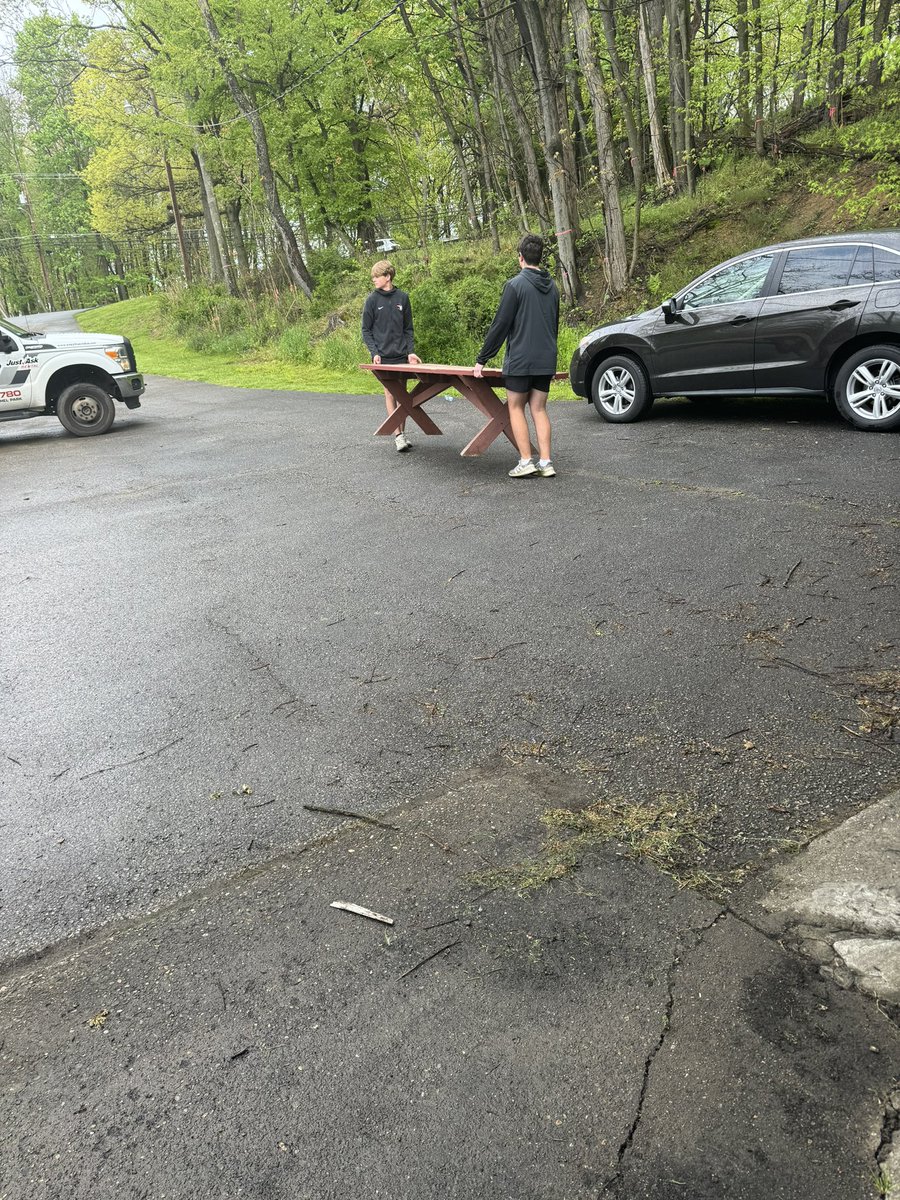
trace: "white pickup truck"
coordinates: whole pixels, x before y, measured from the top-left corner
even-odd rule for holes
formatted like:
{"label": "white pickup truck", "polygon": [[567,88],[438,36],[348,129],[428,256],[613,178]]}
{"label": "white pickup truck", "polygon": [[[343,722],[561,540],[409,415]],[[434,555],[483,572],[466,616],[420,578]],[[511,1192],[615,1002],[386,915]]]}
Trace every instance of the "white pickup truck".
{"label": "white pickup truck", "polygon": [[42,416],[56,416],[67,431],[77,436],[86,436],[108,432],[114,420],[117,400],[130,409],[140,407],[140,397],[145,389],[143,377],[137,371],[133,349],[128,339],[118,335],[42,332],[19,327],[0,316],[0,422]]}

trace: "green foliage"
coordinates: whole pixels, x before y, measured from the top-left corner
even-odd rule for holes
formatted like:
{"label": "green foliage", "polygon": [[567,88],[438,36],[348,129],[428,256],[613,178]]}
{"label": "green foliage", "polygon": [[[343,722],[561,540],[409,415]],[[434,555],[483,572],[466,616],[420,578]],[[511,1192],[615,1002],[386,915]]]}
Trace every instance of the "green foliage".
{"label": "green foliage", "polygon": [[459,314],[446,288],[438,281],[427,281],[419,284],[409,291],[412,306],[417,353],[425,362],[451,362],[465,336]]}
{"label": "green foliage", "polygon": [[279,338],[278,347],[280,355],[288,362],[298,364],[305,364],[311,360],[312,351],[309,328],[305,326],[293,325],[285,329]]}
{"label": "green foliage", "polygon": [[[830,140],[836,140],[845,156],[838,170],[824,179],[809,181],[810,191],[838,200],[842,212],[859,224],[894,225],[900,218],[900,163],[897,158],[897,129],[900,124],[900,83],[896,80],[881,89],[879,111],[856,122],[830,131]],[[865,163],[865,186],[861,186],[860,161]]]}
{"label": "green foliage", "polygon": [[331,371],[350,372],[356,370],[360,363],[369,361],[369,355],[363,343],[357,326],[350,327],[345,325],[338,328],[316,346],[315,361],[325,369]]}
{"label": "green foliage", "polygon": [[168,317],[176,334],[193,338],[203,333],[212,333],[217,336],[237,332],[246,324],[247,312],[245,303],[236,297],[230,296],[223,287],[202,284],[187,288],[174,289],[169,293]]}
{"label": "green foliage", "polygon": [[336,249],[324,248],[313,251],[308,257],[307,266],[314,282],[317,299],[331,297],[348,276],[356,276],[360,270],[357,261],[340,254]]}

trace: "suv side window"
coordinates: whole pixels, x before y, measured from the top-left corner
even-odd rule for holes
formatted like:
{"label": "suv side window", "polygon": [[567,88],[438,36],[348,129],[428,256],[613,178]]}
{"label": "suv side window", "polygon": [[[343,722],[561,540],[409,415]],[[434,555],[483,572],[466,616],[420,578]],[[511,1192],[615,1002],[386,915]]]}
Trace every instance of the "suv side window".
{"label": "suv side window", "polygon": [[724,268],[706,279],[681,298],[686,308],[699,308],[757,298],[761,291],[775,255],[767,254],[747,259]]}
{"label": "suv side window", "polygon": [[856,257],[848,281],[850,285],[870,284],[874,282],[873,255],[873,249],[871,245],[863,245],[858,248]]}
{"label": "suv side window", "polygon": [[855,260],[857,247],[853,245],[830,245],[797,249],[788,252],[778,289],[778,295],[787,295],[846,286]]}
{"label": "suv side window", "polygon": [[875,278],[877,282],[894,282],[900,280],[900,256],[876,245],[874,250],[875,258]]}

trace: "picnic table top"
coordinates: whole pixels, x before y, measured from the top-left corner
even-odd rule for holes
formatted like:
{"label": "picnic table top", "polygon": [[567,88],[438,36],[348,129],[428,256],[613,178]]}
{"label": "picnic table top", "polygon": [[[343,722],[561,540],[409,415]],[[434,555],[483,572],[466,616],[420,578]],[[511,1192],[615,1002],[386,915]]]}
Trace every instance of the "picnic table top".
{"label": "picnic table top", "polygon": [[[474,365],[460,365],[425,363],[378,364],[370,363],[359,364],[361,369],[403,373],[455,375],[460,376],[474,376]],[[486,379],[503,379],[503,373],[499,368],[483,367],[482,377]],[[557,372],[552,376],[556,380],[563,380],[568,378],[568,372]]]}

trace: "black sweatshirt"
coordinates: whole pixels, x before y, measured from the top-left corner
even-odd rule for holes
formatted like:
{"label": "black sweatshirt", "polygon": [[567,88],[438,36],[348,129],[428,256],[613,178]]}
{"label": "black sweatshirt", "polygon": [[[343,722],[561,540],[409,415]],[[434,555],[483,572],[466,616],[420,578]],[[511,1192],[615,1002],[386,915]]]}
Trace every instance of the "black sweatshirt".
{"label": "black sweatshirt", "polygon": [[557,344],[559,317],[559,293],[555,283],[546,271],[525,267],[505,284],[498,309],[476,361],[484,366],[496,353],[507,338],[507,348],[502,367],[505,375],[545,375],[555,373],[557,364]]}
{"label": "black sweatshirt", "polygon": [[389,291],[375,288],[368,296],[364,305],[362,317],[362,338],[372,356],[380,355],[383,360],[408,361],[408,355],[414,351],[413,327],[411,308],[408,295],[400,289],[394,288]]}

